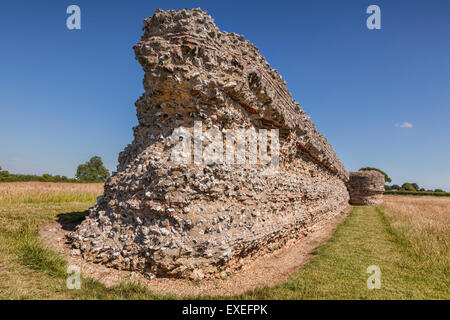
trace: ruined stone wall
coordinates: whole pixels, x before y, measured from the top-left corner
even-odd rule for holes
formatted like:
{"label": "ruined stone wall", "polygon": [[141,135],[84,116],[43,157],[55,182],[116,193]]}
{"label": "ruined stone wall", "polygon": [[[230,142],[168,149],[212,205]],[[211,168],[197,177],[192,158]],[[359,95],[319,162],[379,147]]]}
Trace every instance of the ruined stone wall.
{"label": "ruined stone wall", "polygon": [[382,203],[383,199],[384,187],[385,183],[385,179],[384,175],[377,171],[373,170],[350,172],[349,176],[348,187],[349,192],[350,196],[350,204],[355,205],[376,205]]}
{"label": "ruined stone wall", "polygon": [[[157,10],[153,16],[145,20],[142,38],[134,48],[137,59],[145,71],[143,84],[145,92],[136,103],[139,125],[134,128],[134,140],[119,156],[118,169],[105,184],[105,193],[90,211],[90,216],[68,237],[74,248],[86,259],[119,269],[134,270],[150,275],[198,279],[223,275],[248,265],[255,259],[280,248],[288,241],[308,233],[309,228],[317,222],[340,212],[347,206],[349,197],[345,183],[348,179],[348,174],[325,138],[319,134],[309,118],[291,96],[278,72],[271,68],[255,46],[238,34],[220,32],[209,15],[199,9],[174,11]],[[234,165],[221,164],[203,165],[175,163],[169,158],[177,143],[170,138],[175,128],[183,127],[192,132],[194,121],[202,121],[204,130],[214,128],[222,132],[238,128],[278,129],[280,136],[280,152],[278,174],[264,174],[264,166],[248,164]]]}

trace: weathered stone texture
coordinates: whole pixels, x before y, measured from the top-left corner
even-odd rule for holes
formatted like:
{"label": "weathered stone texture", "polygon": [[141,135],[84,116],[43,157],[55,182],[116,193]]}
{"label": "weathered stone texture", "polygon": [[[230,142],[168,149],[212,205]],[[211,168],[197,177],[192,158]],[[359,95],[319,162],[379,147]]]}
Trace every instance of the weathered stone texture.
{"label": "weathered stone texture", "polygon": [[385,183],[385,179],[384,175],[377,171],[373,170],[368,170],[366,171],[350,172],[349,176],[348,187],[349,192],[350,196],[350,204],[355,205],[376,205],[382,203],[383,199],[384,187]]}
{"label": "weathered stone texture", "polygon": [[[280,248],[288,241],[306,234],[316,222],[340,212],[347,206],[349,197],[345,183],[348,179],[348,174],[325,138],[319,134],[309,118],[291,96],[278,72],[272,69],[254,45],[233,33],[220,32],[209,15],[199,9],[174,11],[157,10],[153,16],[145,20],[143,37],[134,48],[137,59],[145,71],[144,84],[145,92],[136,103],[139,125],[134,128],[134,141],[120,154],[117,172],[105,183],[105,193],[90,211],[90,216],[68,237],[74,247],[80,249],[84,258],[120,269],[135,270],[151,275],[198,279],[223,275],[247,265],[254,259]],[[202,120],[205,128],[217,128],[221,131],[238,128],[278,128],[280,132],[280,155],[279,174],[264,176],[262,167],[253,165],[211,165],[177,164],[170,161],[170,155],[175,143],[169,138],[175,128],[183,126],[192,131],[194,120]]]}

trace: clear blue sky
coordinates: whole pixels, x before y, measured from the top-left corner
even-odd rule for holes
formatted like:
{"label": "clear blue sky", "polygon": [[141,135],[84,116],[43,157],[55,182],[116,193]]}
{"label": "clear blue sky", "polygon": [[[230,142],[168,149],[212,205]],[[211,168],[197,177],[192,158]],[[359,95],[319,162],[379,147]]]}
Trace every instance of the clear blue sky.
{"label": "clear blue sky", "polygon": [[[172,1],[168,0],[140,1],[44,1],[2,0],[0,6],[0,167],[15,173],[47,173],[73,176],[77,166],[95,155],[101,156],[109,169],[114,171],[119,153],[132,139],[132,127],[137,124],[134,102],[143,92],[142,82],[143,72],[134,58],[132,47],[140,38],[143,19],[153,14],[155,8],[174,9],[200,7],[210,13],[220,29],[241,34],[258,46],[273,68],[280,71],[294,97],[333,146],[348,171],[365,166],[380,167],[392,177],[394,183],[415,182],[427,188],[450,188],[450,1],[280,1]],[[367,30],[365,9],[373,3],[381,7],[381,30]],[[66,25],[66,9],[72,3],[81,7],[81,30],[67,30]]]}

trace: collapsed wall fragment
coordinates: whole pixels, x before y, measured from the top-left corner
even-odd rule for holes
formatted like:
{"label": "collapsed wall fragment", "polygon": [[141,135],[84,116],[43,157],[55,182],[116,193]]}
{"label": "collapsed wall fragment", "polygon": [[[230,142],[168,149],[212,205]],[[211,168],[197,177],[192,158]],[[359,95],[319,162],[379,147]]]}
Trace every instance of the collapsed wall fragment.
{"label": "collapsed wall fragment", "polygon": [[[292,98],[281,75],[270,66],[254,45],[237,34],[222,32],[216,27],[212,18],[200,9],[163,11],[158,9],[153,16],[145,20],[142,38],[134,48],[137,59],[145,72],[143,84],[145,92],[136,103],[138,126],[134,128],[134,141],[120,154],[117,170],[105,184],[104,194],[90,211],[90,215],[68,237],[73,246],[85,259],[119,269],[134,270],[150,275],[198,279],[219,276],[249,265],[255,259],[280,248],[288,241],[308,233],[311,226],[321,220],[339,213],[347,206],[349,197],[346,186],[348,175],[326,138],[319,134],[310,119]],[[204,153],[215,138],[205,135],[206,130],[223,133],[244,129],[277,130],[268,140],[268,154],[272,156],[279,151],[276,173],[266,173],[267,166],[260,163],[194,162],[195,154],[183,154],[183,163],[173,161],[172,154],[180,142],[173,138],[174,131],[181,128],[195,137],[195,123],[200,123],[203,137],[192,141]],[[231,149],[227,144],[223,152]]]}

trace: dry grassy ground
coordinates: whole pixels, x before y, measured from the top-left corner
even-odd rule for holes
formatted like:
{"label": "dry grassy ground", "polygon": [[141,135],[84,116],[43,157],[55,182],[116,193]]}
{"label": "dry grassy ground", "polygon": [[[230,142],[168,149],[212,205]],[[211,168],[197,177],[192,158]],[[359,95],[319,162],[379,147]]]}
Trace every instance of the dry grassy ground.
{"label": "dry grassy ground", "polygon": [[23,182],[8,182],[6,183],[0,183],[0,203],[5,204],[34,203],[79,202],[91,202],[96,200],[96,197],[103,193],[103,183],[69,183]]}
{"label": "dry grassy ground", "polygon": [[[308,264],[298,270],[287,280],[279,285],[246,292],[234,298],[247,299],[255,298],[264,299],[450,299],[449,267],[449,228],[450,198],[399,196],[387,196],[382,207],[355,207],[346,220],[327,243],[315,250],[316,257]],[[63,256],[45,247],[39,237],[39,226],[63,219],[78,221],[84,218],[87,209],[94,204],[96,197],[102,193],[102,184],[34,183],[0,183],[0,299],[157,299],[174,297],[155,294],[143,287],[129,281],[109,288],[91,278],[83,278],[81,290],[67,290],[66,285],[66,270],[67,262]],[[378,265],[382,273],[382,289],[369,290],[365,284],[369,276],[366,272],[368,265]]]}
{"label": "dry grassy ground", "polygon": [[383,208],[393,230],[409,247],[415,255],[426,258],[436,265],[440,265],[446,269],[450,266],[450,197],[440,197],[424,196],[420,197],[408,196],[385,196]]}

